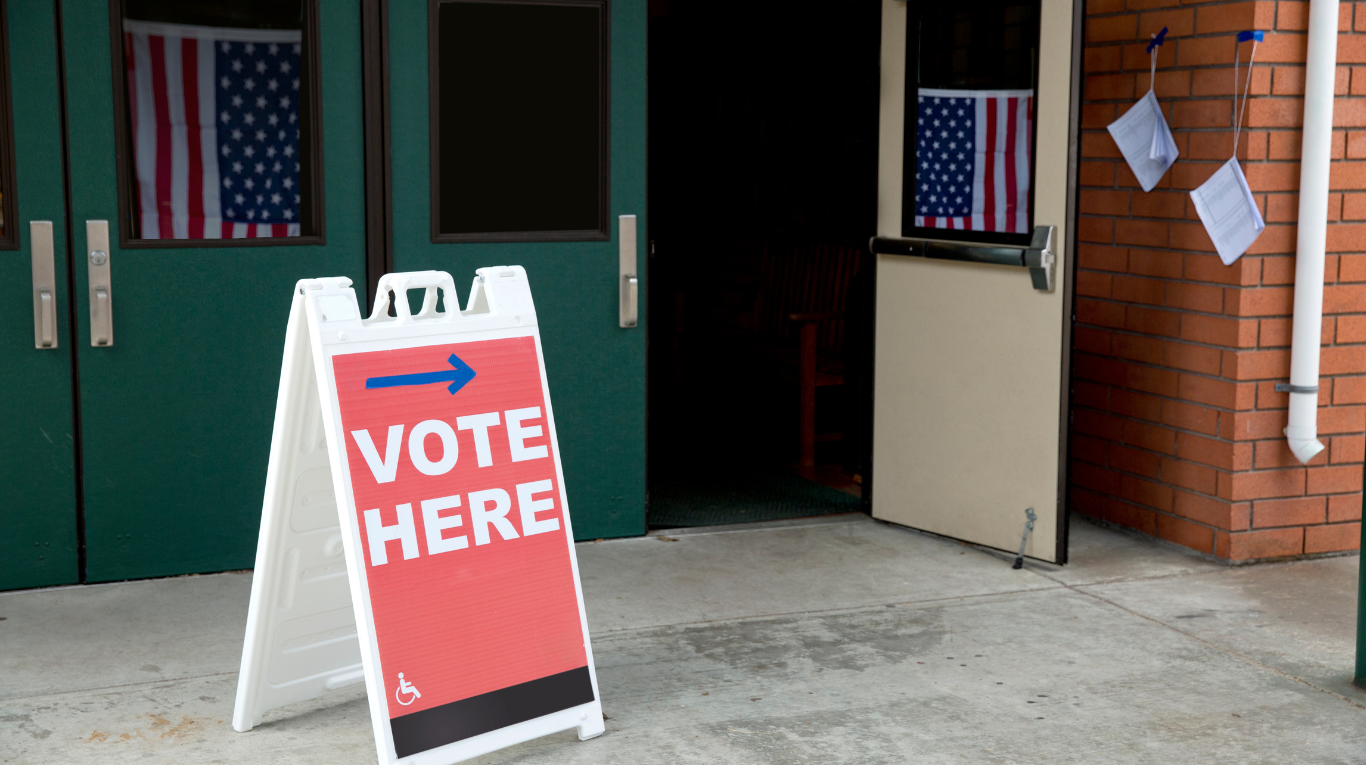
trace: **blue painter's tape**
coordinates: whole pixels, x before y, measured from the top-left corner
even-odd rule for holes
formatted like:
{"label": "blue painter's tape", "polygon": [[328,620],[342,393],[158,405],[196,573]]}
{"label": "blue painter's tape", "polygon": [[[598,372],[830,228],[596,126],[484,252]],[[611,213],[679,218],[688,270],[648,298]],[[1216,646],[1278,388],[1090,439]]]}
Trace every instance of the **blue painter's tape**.
{"label": "blue painter's tape", "polygon": [[1165,25],[1160,32],[1156,35],[1148,45],[1146,49],[1146,53],[1151,53],[1154,49],[1156,47],[1163,45],[1165,36],[1168,31],[1168,29]]}
{"label": "blue painter's tape", "polygon": [[1264,41],[1264,32],[1259,30],[1249,30],[1238,33],[1237,40],[1238,43],[1254,40],[1258,42]]}

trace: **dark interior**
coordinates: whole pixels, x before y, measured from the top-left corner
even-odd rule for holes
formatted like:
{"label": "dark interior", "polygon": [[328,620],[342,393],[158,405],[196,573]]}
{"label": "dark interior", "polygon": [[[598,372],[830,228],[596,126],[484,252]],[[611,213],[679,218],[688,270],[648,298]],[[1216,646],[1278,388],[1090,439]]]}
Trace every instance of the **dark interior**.
{"label": "dark interior", "polygon": [[[649,26],[649,459],[650,526],[712,524],[861,510],[870,450],[873,264],[866,247],[876,223],[880,7],[875,1],[843,0],[770,6],[749,2],[727,4],[723,14],[714,5],[651,0]],[[802,450],[802,375],[815,380],[814,450]],[[815,364],[803,366],[802,335]]]}

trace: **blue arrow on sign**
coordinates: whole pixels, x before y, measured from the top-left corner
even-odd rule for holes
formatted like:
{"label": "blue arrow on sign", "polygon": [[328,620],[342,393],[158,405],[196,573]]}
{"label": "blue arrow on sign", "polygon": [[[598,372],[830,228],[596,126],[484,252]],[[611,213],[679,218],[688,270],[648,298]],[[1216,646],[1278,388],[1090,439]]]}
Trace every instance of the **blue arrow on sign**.
{"label": "blue arrow on sign", "polygon": [[422,385],[437,382],[452,382],[448,388],[450,394],[455,394],[476,376],[476,372],[455,354],[451,354],[448,361],[454,370],[366,378],[366,389],[388,388],[389,387]]}

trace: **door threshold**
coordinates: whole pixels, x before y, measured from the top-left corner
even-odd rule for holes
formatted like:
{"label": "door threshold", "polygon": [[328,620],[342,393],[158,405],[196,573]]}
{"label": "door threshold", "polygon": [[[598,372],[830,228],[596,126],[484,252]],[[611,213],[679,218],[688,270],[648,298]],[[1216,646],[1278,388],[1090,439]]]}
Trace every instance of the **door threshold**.
{"label": "door threshold", "polygon": [[868,514],[861,512],[848,512],[827,515],[756,522],[751,522],[706,526],[650,529],[646,536],[629,539],[613,539],[608,541],[624,541],[662,536],[677,537],[697,535],[707,535],[801,527],[842,524],[871,518]]}

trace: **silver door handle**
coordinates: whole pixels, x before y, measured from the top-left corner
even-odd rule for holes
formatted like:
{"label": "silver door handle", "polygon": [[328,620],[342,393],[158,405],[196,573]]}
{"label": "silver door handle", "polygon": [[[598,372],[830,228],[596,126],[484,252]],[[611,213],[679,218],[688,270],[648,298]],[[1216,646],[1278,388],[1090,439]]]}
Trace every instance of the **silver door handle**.
{"label": "silver door handle", "polygon": [[55,322],[55,311],[53,305],[53,298],[51,292],[47,290],[41,290],[39,294],[40,310],[39,337],[36,341],[39,348],[55,348],[54,328]]}
{"label": "silver door handle", "polygon": [[52,221],[30,221],[30,241],[34,316],[35,348],[40,349],[56,349],[58,345],[56,326],[54,245]]}
{"label": "silver door handle", "polygon": [[639,282],[637,276],[637,217],[633,215],[621,215],[619,221],[619,326],[623,328],[632,328],[638,325]]}
{"label": "silver door handle", "polygon": [[102,286],[95,288],[95,302],[92,307],[92,346],[109,346],[111,342],[109,330],[112,325],[109,310],[109,294],[107,288]]}
{"label": "silver door handle", "polygon": [[622,301],[620,320],[620,326],[624,328],[636,327],[638,323],[638,280],[636,275],[632,274],[622,275],[621,297]]}
{"label": "silver door handle", "polygon": [[89,287],[91,346],[102,347],[112,346],[113,339],[112,324],[112,289],[110,275],[110,262],[108,228],[108,220],[86,220],[88,281]]}

